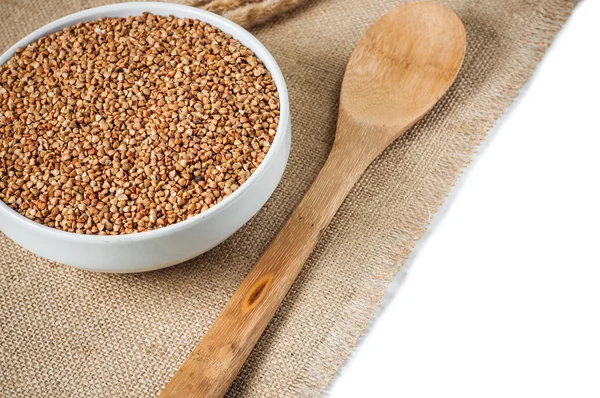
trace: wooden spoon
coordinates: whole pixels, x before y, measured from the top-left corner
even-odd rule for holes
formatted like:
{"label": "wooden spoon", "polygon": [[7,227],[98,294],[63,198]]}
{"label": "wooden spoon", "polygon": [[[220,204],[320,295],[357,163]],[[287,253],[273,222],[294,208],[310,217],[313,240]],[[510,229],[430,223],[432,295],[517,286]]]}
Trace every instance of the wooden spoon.
{"label": "wooden spoon", "polygon": [[449,88],[458,73],[465,51],[465,30],[459,18],[450,10],[434,3],[412,3],[392,10],[372,25],[358,44],[349,61],[342,86],[336,136],[330,155],[321,171],[301,202],[238,289],[215,322],[159,397],[220,397],[224,395],[290,288],[323,232],[355,183],[371,162],[391,143],[419,120]]}

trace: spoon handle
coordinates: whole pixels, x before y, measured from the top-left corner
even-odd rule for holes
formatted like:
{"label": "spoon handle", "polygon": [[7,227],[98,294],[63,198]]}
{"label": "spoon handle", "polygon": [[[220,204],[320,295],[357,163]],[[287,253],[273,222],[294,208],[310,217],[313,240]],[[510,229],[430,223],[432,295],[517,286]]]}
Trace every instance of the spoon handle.
{"label": "spoon handle", "polygon": [[361,156],[360,149],[348,153],[336,142],[327,161],[303,199],[253,268],[246,277],[220,315],[163,391],[159,397],[223,397],[281,303],[322,234],[356,181],[371,161]]}

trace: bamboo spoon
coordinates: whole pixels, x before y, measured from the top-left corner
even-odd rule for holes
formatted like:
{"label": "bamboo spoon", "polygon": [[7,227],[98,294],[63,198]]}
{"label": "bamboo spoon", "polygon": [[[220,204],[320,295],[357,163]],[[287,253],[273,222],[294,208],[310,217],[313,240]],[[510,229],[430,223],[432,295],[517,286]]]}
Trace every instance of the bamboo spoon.
{"label": "bamboo spoon", "polygon": [[396,8],[381,18],[368,29],[350,58],[342,85],[336,136],[330,155],[320,173],[294,212],[238,289],[215,322],[159,397],[220,397],[225,394],[262,333],[270,321],[323,232],[355,183],[371,162],[391,143],[419,120],[449,88],[458,73],[465,51],[465,30],[459,18],[450,10],[434,3],[414,3]]}

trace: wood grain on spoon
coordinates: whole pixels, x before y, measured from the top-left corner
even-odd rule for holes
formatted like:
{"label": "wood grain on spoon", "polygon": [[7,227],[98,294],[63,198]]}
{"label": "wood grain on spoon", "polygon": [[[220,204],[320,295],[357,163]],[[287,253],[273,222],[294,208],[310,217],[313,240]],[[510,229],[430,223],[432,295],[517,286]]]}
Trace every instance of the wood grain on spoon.
{"label": "wood grain on spoon", "polygon": [[320,237],[351,189],[368,165],[392,142],[423,116],[449,88],[458,73],[465,52],[465,30],[459,18],[450,10],[434,3],[414,3],[396,8],[381,18],[369,28],[357,46],[348,63],[342,86],[336,136],[331,152],[321,171],[301,202],[251,271],[207,333],[160,395],[164,397],[220,397],[224,395],[285,296]]}

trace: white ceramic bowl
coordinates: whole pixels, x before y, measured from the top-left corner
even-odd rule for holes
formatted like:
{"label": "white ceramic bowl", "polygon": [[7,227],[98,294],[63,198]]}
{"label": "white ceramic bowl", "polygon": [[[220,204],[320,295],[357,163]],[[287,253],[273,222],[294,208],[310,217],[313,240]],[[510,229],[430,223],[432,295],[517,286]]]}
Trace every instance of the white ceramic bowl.
{"label": "white ceramic bowl", "polygon": [[274,141],[265,159],[249,179],[237,190],[211,209],[180,223],[154,230],[135,234],[110,236],[84,235],[61,231],[33,222],[10,208],[0,200],[0,230],[21,246],[45,258],[82,269],[105,272],[137,272],[153,270],[183,262],[211,249],[229,237],[257,213],[273,192],[278,184],[286,166],[290,149],[291,133],[288,96],[284,79],[276,62],[266,48],[251,34],[236,24],[215,14],[191,7],[166,3],[132,2],[93,8],[64,17],[37,30],[20,41],[0,57],[0,65],[8,61],[18,47],[24,47],[42,37],[79,22],[86,22],[105,17],[123,17],[148,12],[159,15],[199,19],[230,34],[254,52],[263,62],[272,75],[278,90],[280,102],[280,121]]}

